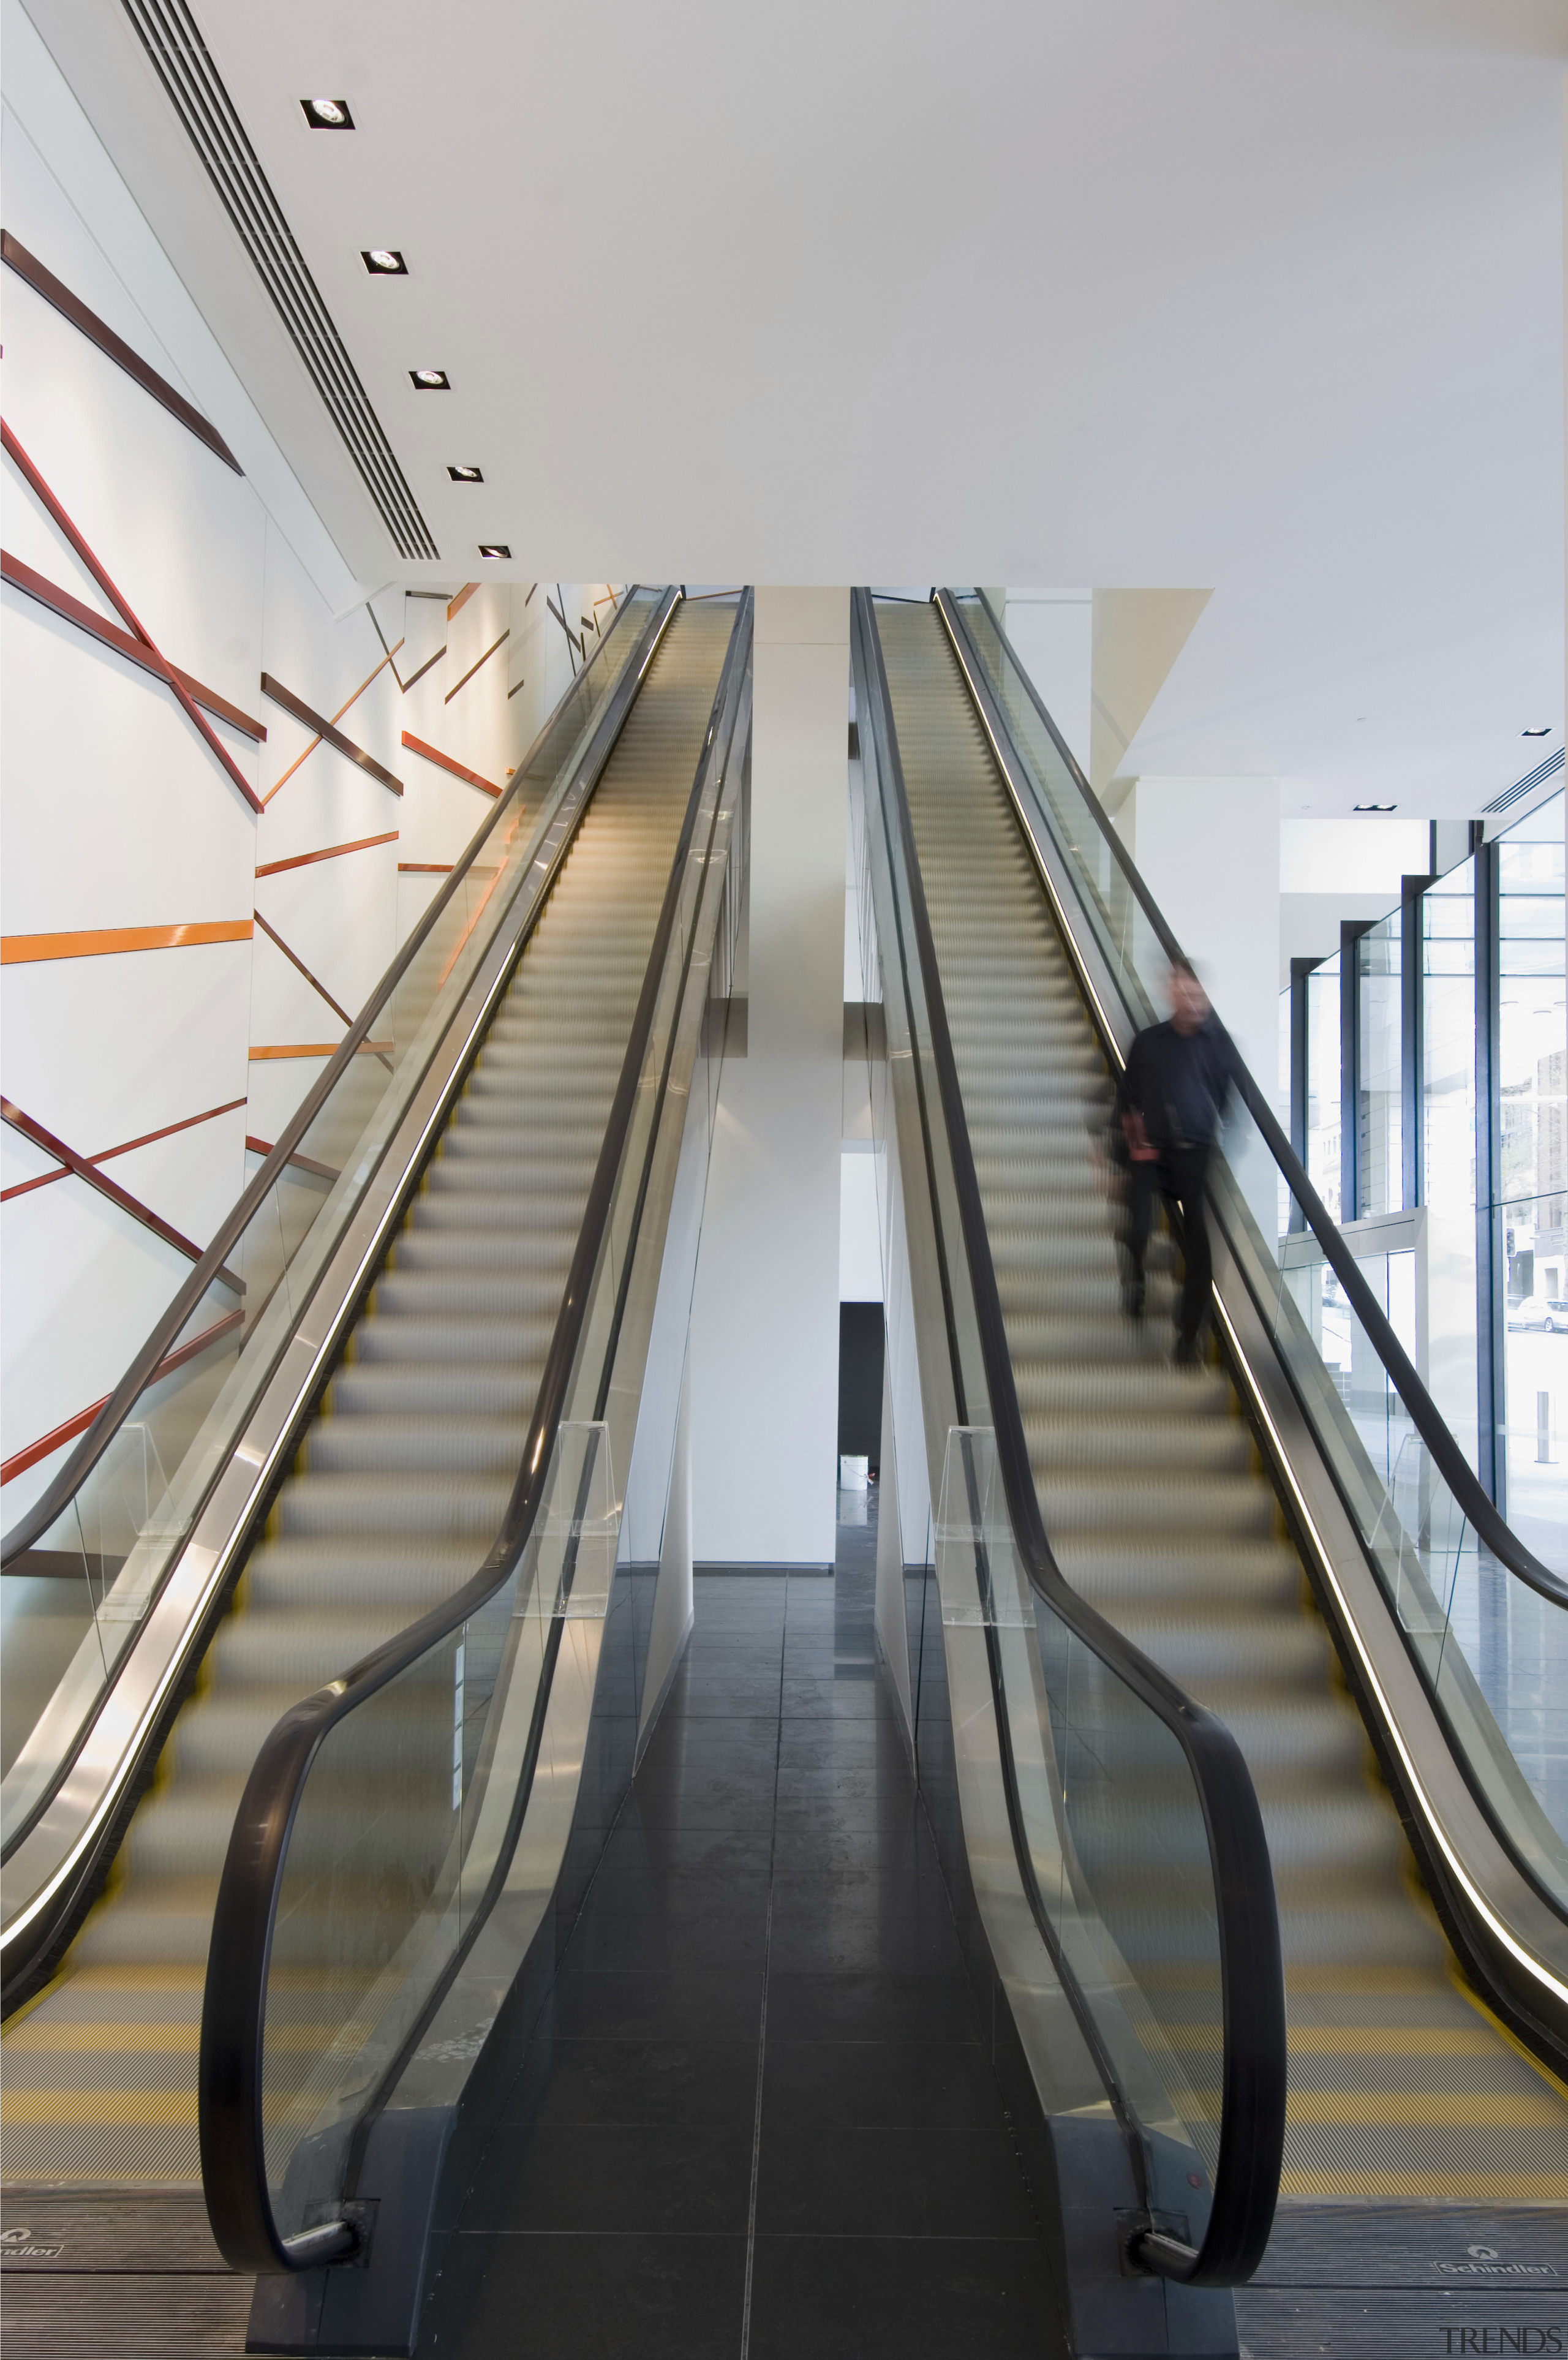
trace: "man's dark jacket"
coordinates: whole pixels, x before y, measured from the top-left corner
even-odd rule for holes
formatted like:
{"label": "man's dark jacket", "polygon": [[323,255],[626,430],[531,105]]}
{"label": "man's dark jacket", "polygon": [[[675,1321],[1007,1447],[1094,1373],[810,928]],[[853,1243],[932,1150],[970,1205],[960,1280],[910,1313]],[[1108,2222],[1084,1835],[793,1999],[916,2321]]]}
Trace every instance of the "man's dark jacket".
{"label": "man's dark jacket", "polygon": [[1139,1032],[1132,1045],[1120,1092],[1120,1108],[1140,1113],[1150,1143],[1159,1148],[1179,1142],[1211,1147],[1216,1137],[1227,1096],[1241,1063],[1229,1033],[1212,1012],[1197,1031],[1183,1035],[1170,1020]]}

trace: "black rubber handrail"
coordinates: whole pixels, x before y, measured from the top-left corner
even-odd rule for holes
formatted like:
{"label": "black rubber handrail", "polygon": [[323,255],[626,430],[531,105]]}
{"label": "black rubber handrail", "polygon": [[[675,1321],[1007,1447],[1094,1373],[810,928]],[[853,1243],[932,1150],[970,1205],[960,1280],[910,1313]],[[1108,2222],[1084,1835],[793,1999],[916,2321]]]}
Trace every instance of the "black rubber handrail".
{"label": "black rubber handrail", "polygon": [[[752,592],[742,595],[676,847],[623,1064],[512,1494],[497,1538],[476,1573],[457,1593],[285,1714],[266,1739],[246,1783],[221,1875],[205,1982],[199,2069],[199,2120],[203,2186],[211,2224],[221,2250],[234,2269],[273,2275],[307,2269],[351,2252],[355,2234],[346,2222],[326,2223],[287,2242],[278,2233],[268,2193],[263,2115],[267,1990],[278,1904],[295,1818],[315,1756],[332,1729],[476,1613],[510,1578],[534,1529],[572,1379],[633,1113],[715,731],[749,647]],[[513,1840],[526,1807],[561,1621],[555,1613],[508,1835]],[[503,1844],[488,1886],[448,1965],[443,1988],[483,1924],[509,1863]]]}
{"label": "black rubber handrail", "polygon": [[[639,585],[629,585],[615,618],[585,665],[547,719],[507,787],[480,825],[463,855],[353,1022],[328,1064],[223,1222],[206,1250],[158,1322],[94,1421],[47,1490],[0,1542],[0,1567],[8,1566],[47,1532],[90,1474],[197,1308],[252,1218],[273,1186],[456,891],[462,887],[474,859],[526,784],[529,763],[560,718],[566,703],[614,640]],[[654,609],[618,689],[636,683],[643,645],[655,639],[679,594],[671,589]]]}
{"label": "black rubber handrail", "polygon": [[[1544,1565],[1508,1525],[1483,1488],[1401,1344],[1254,1076],[1238,1057],[1236,1088],[1266,1142],[1439,1472],[1486,1548],[1515,1576],[1552,1604],[1568,1607],[1568,1583]],[[1010,643],[983,591],[978,594],[998,639],[1168,959],[1184,959],[1181,948]],[[934,595],[945,621],[963,639],[979,672],[987,670],[954,595],[945,590]],[[1136,1011],[1126,1009],[1130,1022],[1138,1022]]]}
{"label": "black rubber handrail", "polygon": [[[1264,2252],[1274,2215],[1283,2150],[1287,2079],[1283,1974],[1273,1879],[1262,1819],[1250,1775],[1236,1739],[1072,1588],[1058,1568],[1042,1523],[1017,1390],[921,876],[872,594],[855,594],[879,714],[873,716],[897,809],[909,906],[1003,1486],[1016,1545],[1032,1587],[1062,1622],[1171,1731],[1188,1763],[1203,1811],[1213,1873],[1220,1953],[1224,2035],[1219,2143],[1207,2229],[1197,2250],[1160,2231],[1149,2229],[1135,2243],[1137,2257],[1160,2275],[1195,2286],[1234,2286],[1251,2276]],[[1015,1788],[1007,1780],[1015,1845],[1036,1919],[1053,1954],[1058,1950],[1038,1885]],[[1083,2022],[1088,2010],[1071,1976],[1063,1977]],[[1092,2020],[1083,2027],[1097,2057],[1104,2051]]]}

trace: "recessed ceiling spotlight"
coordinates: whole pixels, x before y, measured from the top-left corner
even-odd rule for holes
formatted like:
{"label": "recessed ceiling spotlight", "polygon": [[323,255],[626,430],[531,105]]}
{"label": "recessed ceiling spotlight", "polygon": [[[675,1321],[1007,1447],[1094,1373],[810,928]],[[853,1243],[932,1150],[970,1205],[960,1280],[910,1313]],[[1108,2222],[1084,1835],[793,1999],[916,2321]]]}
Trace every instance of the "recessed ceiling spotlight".
{"label": "recessed ceiling spotlight", "polygon": [[1524,729],[1520,734],[1527,738],[1541,738],[1551,735],[1552,731],[1549,725],[1538,727],[1531,727]]}
{"label": "recessed ceiling spotlight", "polygon": [[362,260],[369,275],[408,275],[406,263],[400,251],[383,249],[362,250]]}
{"label": "recessed ceiling spotlight", "polygon": [[1353,808],[1356,813],[1392,813],[1397,807],[1396,803],[1369,803],[1356,804]]}
{"label": "recessed ceiling spotlight", "polygon": [[511,556],[510,545],[498,543],[478,544],[478,553],[482,558],[489,560],[509,560]]}
{"label": "recessed ceiling spotlight", "polygon": [[299,101],[309,127],[336,130],[352,130],[354,126],[347,102],[342,99],[317,98]]}
{"label": "recessed ceiling spotlight", "polygon": [[450,380],[445,370],[432,368],[421,368],[409,371],[410,380],[417,390],[450,389]]}
{"label": "recessed ceiling spotlight", "polygon": [[485,481],[482,471],[477,465],[449,464],[447,470],[449,476],[454,483],[477,484]]}

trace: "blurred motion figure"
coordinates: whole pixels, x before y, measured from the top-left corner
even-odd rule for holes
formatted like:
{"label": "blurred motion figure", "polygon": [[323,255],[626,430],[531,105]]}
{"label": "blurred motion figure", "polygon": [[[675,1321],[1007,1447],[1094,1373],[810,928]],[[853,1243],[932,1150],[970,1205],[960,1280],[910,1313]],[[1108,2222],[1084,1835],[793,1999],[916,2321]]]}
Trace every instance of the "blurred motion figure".
{"label": "blurred motion figure", "polygon": [[1207,1166],[1239,1062],[1236,1051],[1190,963],[1173,961],[1169,980],[1171,1017],[1138,1033],[1132,1045],[1118,1097],[1130,1171],[1125,1242],[1127,1259],[1124,1300],[1129,1317],[1141,1317],[1146,1299],[1145,1262],[1156,1188],[1171,1209],[1180,1205],[1184,1245],[1184,1274],[1178,1309],[1175,1362],[1191,1367],[1200,1360],[1199,1339],[1208,1304],[1212,1269],[1204,1202]]}

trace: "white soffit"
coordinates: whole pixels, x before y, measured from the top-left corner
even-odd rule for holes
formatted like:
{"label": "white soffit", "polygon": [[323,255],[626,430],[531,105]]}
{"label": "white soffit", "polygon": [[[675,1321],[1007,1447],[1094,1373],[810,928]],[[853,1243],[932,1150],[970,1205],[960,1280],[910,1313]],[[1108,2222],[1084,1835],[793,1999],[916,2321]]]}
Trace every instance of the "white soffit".
{"label": "white soffit", "polygon": [[[1376,799],[1457,813],[1522,770],[1518,729],[1563,717],[1562,93],[1568,0],[979,0],[964,10],[815,0],[737,11],[707,0],[566,9],[488,0],[351,8],[339,0],[192,0],[210,48],[452,574],[484,538],[509,541],[525,575],[1203,585],[1215,593],[1127,758],[1147,772],[1279,775],[1286,813]],[[30,0],[94,122],[346,551],[345,504],[363,500],[280,332],[264,333],[232,239],[197,170],[114,0]],[[308,131],[299,99],[347,96],[359,126],[352,136]],[[359,249],[387,244],[407,255],[408,279],[367,279]],[[426,363],[449,369],[451,394],[415,395],[406,372]],[[484,465],[482,492],[448,484],[451,460]]]}

